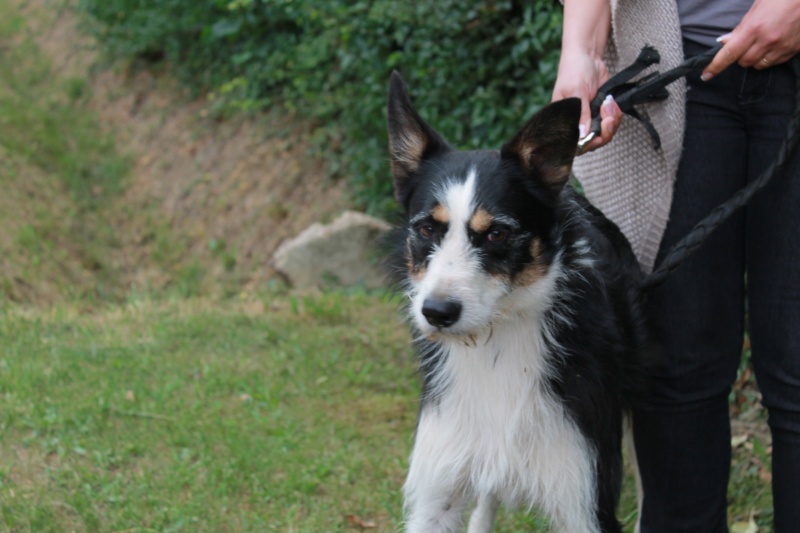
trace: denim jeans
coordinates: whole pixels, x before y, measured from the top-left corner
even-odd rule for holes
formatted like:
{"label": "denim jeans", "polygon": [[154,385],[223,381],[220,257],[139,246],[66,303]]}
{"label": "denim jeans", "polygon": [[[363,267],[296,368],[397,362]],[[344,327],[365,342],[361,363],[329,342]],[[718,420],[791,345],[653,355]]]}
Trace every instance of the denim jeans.
{"label": "denim jeans", "polygon": [[[797,149],[787,167],[745,207],[731,218],[652,295],[650,303],[656,330],[664,346],[665,364],[659,370],[648,401],[634,413],[635,442],[645,495],[641,520],[641,533],[714,533],[727,531],[726,496],[731,457],[731,434],[727,399],[740,362],[746,317],[751,338],[752,358],[773,438],[772,460],[775,532],[800,533],[800,153]],[[796,80],[788,63],[759,71],[734,65],[709,82],[701,82],[698,74],[688,77],[687,118],[683,153],[676,179],[671,215],[656,263],[694,224],[752,180],[775,158],[794,105]],[[684,42],[686,57],[705,51],[702,45]]]}

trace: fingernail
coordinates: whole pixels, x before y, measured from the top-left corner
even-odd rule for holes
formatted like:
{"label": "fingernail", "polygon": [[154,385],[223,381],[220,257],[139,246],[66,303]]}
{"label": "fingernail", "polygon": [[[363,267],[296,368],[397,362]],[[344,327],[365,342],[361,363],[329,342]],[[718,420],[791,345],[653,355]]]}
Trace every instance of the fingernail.
{"label": "fingernail", "polygon": [[723,42],[727,40],[732,34],[731,32],[724,34],[716,38],[716,42]]}
{"label": "fingernail", "polygon": [[579,138],[582,139],[587,135],[587,126],[584,124],[579,124]]}
{"label": "fingernail", "polygon": [[602,107],[604,107],[609,111],[613,109],[613,106],[614,100],[613,96],[609,94],[610,95],[607,95],[603,102]]}
{"label": "fingernail", "polygon": [[700,79],[705,82],[706,82],[712,79],[715,76],[710,72],[704,71],[701,75]]}

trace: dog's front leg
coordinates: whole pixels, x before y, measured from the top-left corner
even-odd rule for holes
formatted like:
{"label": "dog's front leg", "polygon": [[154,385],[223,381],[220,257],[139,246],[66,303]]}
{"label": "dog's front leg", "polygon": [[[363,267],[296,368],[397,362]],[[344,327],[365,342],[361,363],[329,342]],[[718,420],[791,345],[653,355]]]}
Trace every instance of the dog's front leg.
{"label": "dog's front leg", "polygon": [[454,438],[440,417],[433,413],[426,414],[423,409],[417,431],[414,447],[411,454],[409,471],[404,488],[406,524],[405,533],[450,533],[462,529],[464,511],[470,497],[464,482],[466,456],[459,440]]}
{"label": "dog's front leg", "polygon": [[460,493],[449,493],[445,491],[439,492],[424,490],[408,499],[406,503],[406,522],[405,529],[406,533],[450,533],[460,530],[463,524],[463,516],[467,501],[466,497]]}
{"label": "dog's front leg", "polygon": [[500,504],[499,500],[490,494],[485,495],[480,495],[477,500],[477,504],[471,515],[469,523],[468,533],[490,533],[492,529],[493,523]]}

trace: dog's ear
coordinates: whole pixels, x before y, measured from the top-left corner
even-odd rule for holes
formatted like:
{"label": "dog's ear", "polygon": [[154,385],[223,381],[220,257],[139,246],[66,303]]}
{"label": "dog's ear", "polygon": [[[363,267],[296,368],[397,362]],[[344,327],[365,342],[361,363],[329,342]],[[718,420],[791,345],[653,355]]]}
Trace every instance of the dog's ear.
{"label": "dog's ear", "polygon": [[558,193],[568,181],[579,138],[579,124],[581,109],[581,101],[577,98],[569,98],[549,104],[536,113],[511,141],[507,142],[501,149],[502,157],[517,161],[526,173],[554,193]]}
{"label": "dog's ear", "polygon": [[405,207],[411,189],[414,175],[418,170],[423,160],[449,148],[447,142],[418,115],[411,102],[404,82],[398,71],[393,71],[391,77],[388,102],[388,133],[391,158],[391,167],[394,179],[395,198]]}

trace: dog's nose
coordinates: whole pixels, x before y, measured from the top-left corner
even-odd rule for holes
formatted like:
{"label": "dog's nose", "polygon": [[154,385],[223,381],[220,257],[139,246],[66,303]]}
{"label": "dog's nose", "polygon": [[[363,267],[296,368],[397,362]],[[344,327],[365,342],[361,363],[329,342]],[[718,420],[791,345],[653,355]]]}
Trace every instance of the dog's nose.
{"label": "dog's nose", "polygon": [[426,298],[423,303],[422,312],[428,322],[433,326],[441,328],[445,328],[450,326],[457,322],[461,314],[462,306],[460,302],[449,300],[439,300],[431,298]]}

